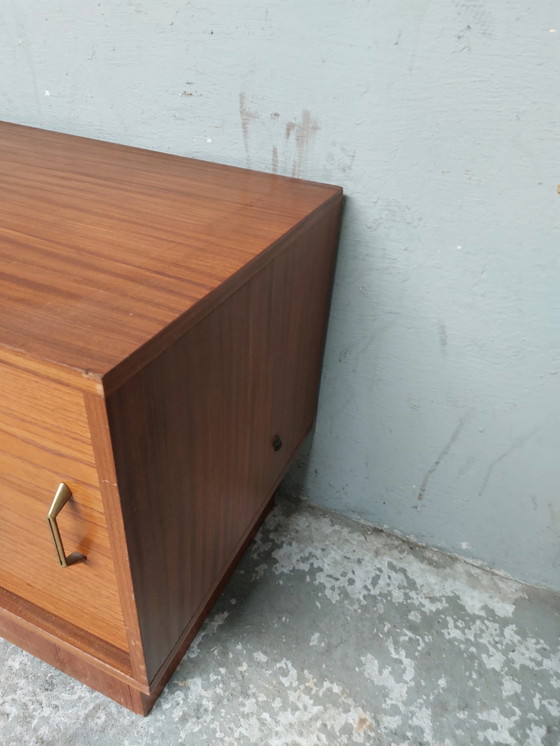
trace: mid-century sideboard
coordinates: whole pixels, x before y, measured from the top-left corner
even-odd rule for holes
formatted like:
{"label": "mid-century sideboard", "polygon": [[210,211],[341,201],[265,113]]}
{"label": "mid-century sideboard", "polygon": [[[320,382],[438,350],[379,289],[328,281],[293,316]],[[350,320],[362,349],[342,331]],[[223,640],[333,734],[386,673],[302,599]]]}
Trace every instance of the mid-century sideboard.
{"label": "mid-century sideboard", "polygon": [[0,132],[0,626],[2,636],[136,712],[146,714],[156,700],[264,516],[274,491],[314,421],[342,200],[341,188],[3,123]]}

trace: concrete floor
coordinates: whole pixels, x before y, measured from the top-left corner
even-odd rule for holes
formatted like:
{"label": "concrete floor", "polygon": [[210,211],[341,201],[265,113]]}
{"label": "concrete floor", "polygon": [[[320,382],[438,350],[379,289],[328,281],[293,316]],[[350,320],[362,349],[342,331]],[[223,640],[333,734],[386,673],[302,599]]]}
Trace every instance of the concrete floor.
{"label": "concrete floor", "polygon": [[297,502],[280,499],[151,715],[143,720],[5,642],[0,642],[0,743],[4,746],[139,746],[143,744],[298,746],[357,744],[455,746],[481,744],[559,745],[560,741],[560,597],[507,580],[448,557]]}

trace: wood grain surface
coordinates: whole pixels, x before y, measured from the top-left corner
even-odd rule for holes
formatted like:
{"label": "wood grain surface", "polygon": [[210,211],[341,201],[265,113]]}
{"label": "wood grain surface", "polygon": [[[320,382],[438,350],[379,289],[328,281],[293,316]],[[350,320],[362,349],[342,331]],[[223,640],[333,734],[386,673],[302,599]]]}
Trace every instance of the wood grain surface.
{"label": "wood grain surface", "polygon": [[[52,613],[40,608],[35,604],[5,590],[0,587],[0,635],[38,656],[45,659],[41,653],[43,641],[50,641],[56,643],[57,649],[79,658],[82,666],[93,666],[106,675],[134,686],[148,694],[148,689],[134,679],[128,653],[99,638]],[[35,637],[39,638],[35,648],[31,649]]]}
{"label": "wood grain surface", "polygon": [[[108,397],[107,404],[132,575],[148,676],[151,681],[230,565],[247,530],[266,503],[311,424],[316,405],[338,221],[338,207],[333,207],[321,222],[293,241],[287,241],[280,255],[158,357]],[[273,446],[275,435],[281,438],[282,447],[276,451]]]}
{"label": "wood grain surface", "polygon": [[147,687],[148,683],[144,653],[138,619],[138,612],[131,573],[130,559],[124,524],[123,513],[115,467],[114,457],[107,415],[106,402],[104,398],[90,394],[84,394],[84,401],[87,413],[98,474],[103,505],[122,611],[128,638],[131,671],[136,681]]}
{"label": "wood grain surface", "polygon": [[[0,123],[0,556],[0,633],[137,712],[148,712],[241,555],[315,416],[342,197],[341,189],[8,124]],[[81,551],[88,561],[62,570],[57,563],[45,517],[58,482],[65,481],[75,495],[61,513],[59,523],[67,551]]]}
{"label": "wood grain surface", "polygon": [[[340,188],[316,184],[9,124],[0,124],[0,348],[43,361],[50,361],[77,371],[78,376],[104,375],[126,359],[131,366],[143,347],[153,345],[159,334],[186,312],[256,260],[263,262],[262,252],[270,251],[278,240],[330,199],[340,200]],[[142,365],[151,355],[143,350]]]}
{"label": "wood grain surface", "polygon": [[[81,393],[0,362],[0,586],[123,650],[129,649],[121,609],[85,408]],[[66,552],[78,551],[87,556],[87,561],[63,569],[58,563],[46,519],[46,515],[60,480],[72,489],[73,499],[63,508],[58,521]]]}
{"label": "wood grain surface", "polygon": [[104,644],[92,645],[92,638],[56,617],[50,616],[0,589],[0,635],[13,643],[94,689],[99,691],[136,713],[145,715],[149,709],[148,703],[153,703],[153,698],[149,697],[147,689],[138,684],[130,675],[127,657],[123,652]]}

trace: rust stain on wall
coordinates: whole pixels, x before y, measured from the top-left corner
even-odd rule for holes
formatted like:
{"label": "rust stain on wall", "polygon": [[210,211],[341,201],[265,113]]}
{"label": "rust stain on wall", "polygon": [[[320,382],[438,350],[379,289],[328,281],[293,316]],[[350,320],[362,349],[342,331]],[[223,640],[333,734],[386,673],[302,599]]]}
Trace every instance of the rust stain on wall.
{"label": "rust stain on wall", "polygon": [[239,109],[244,142],[247,159],[248,164],[250,160],[249,149],[249,126],[251,121],[258,118],[258,114],[248,109],[246,105],[246,94],[242,91],[239,95]]}
{"label": "rust stain on wall", "polygon": [[320,128],[316,121],[313,118],[309,110],[303,109],[301,122],[293,121],[288,122],[286,126],[285,135],[288,141],[292,132],[295,132],[296,148],[296,155],[292,166],[291,175],[295,177],[300,176],[307,154],[309,144],[315,134]]}
{"label": "rust stain on wall", "polygon": [[289,140],[292,132],[296,127],[296,123],[291,121],[286,124],[285,132],[285,136],[286,140]]}

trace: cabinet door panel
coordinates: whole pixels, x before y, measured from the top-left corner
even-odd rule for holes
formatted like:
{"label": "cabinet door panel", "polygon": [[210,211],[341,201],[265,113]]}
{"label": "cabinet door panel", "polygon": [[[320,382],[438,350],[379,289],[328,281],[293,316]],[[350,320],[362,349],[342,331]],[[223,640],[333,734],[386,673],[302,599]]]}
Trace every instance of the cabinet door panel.
{"label": "cabinet door panel", "polygon": [[[303,233],[285,245],[275,258],[159,356],[106,399],[129,557],[148,676],[151,680],[224,575],[253,522],[266,503],[311,424],[315,410],[336,233],[333,224]],[[275,434],[283,440],[282,448],[273,448]]]}
{"label": "cabinet door panel", "polygon": [[272,462],[269,468],[278,476],[284,471],[290,458],[301,443],[301,439],[311,428],[316,412],[330,298],[338,228],[338,210],[334,208],[297,240],[292,242],[275,260],[272,270],[272,285],[270,305],[276,311],[271,315],[269,333],[270,343],[266,361],[271,409],[271,421],[274,432],[280,435],[285,458]]}
{"label": "cabinet door panel", "polygon": [[265,499],[263,469],[269,468],[262,452],[271,451],[270,405],[262,354],[268,344],[268,323],[255,327],[253,319],[267,313],[271,288],[270,276],[265,273],[255,277],[108,398],[107,405],[135,595],[148,674],[151,680],[224,573],[252,521]]}

